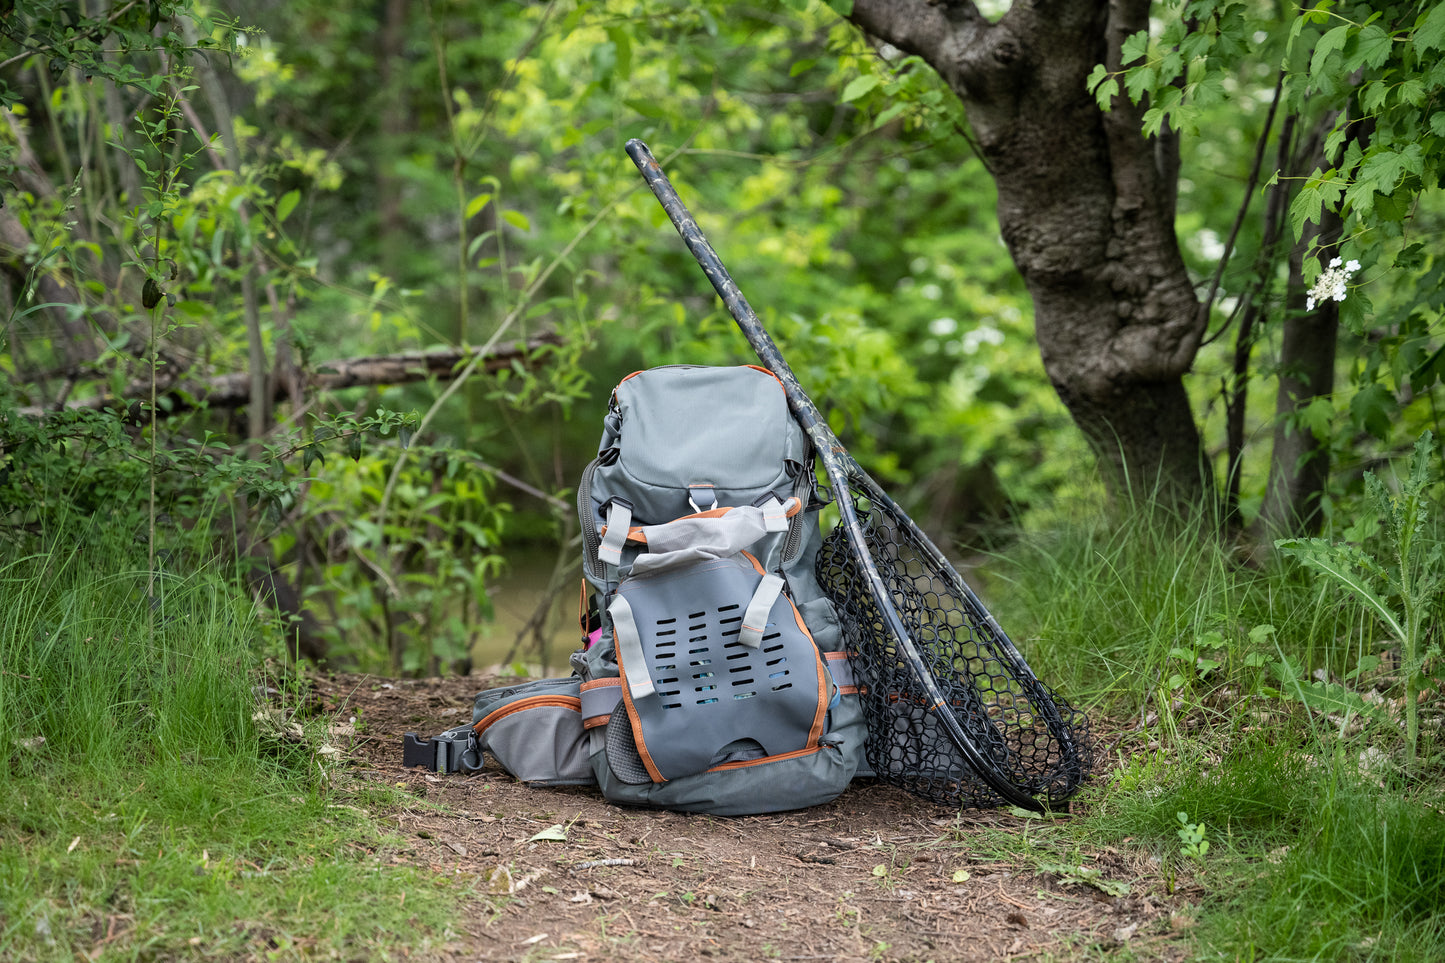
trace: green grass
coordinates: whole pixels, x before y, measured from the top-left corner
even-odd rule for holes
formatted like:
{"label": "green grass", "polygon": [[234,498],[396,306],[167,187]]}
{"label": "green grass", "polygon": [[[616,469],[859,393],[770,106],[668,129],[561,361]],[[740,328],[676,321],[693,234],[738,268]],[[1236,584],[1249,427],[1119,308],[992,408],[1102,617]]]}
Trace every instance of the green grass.
{"label": "green grass", "polygon": [[[451,881],[393,859],[403,847],[348,802],[344,773],[328,772],[315,752],[319,737],[296,744],[268,738],[255,727],[263,627],[243,590],[199,560],[190,562],[191,575],[161,577],[153,604],[147,597],[143,554],[126,547],[79,547],[77,543],[0,553],[0,789],[0,960],[73,959],[101,948],[113,959],[389,959],[448,940],[454,915],[474,895]],[[308,722],[313,736],[326,720]]]}
{"label": "green grass", "polygon": [[[1169,680],[1182,671],[1192,685],[1192,660],[1170,655],[1181,648],[1223,662],[1224,673],[1236,672],[1251,650],[1276,660],[1280,650],[1310,666],[1345,667],[1371,639],[1355,604],[1344,602],[1294,567],[1267,560],[1249,564],[1217,536],[1217,521],[1203,516],[1185,518],[1143,505],[1108,508],[1088,501],[1071,512],[1072,520],[1050,528],[1026,532],[989,567],[996,616],[1021,644],[1035,670],[1057,688],[1084,702],[1114,713],[1132,713],[1170,689]],[[1274,634],[1263,643],[1249,638],[1257,626],[1274,626]]]}
{"label": "green grass", "polygon": [[1202,936],[1208,957],[1225,959],[1438,961],[1445,958],[1445,818],[1439,810],[1445,799],[1405,796],[1350,782],[1332,785],[1323,779],[1303,815],[1301,831],[1281,862],[1249,880],[1236,897],[1225,900],[1210,917]]}
{"label": "green grass", "polygon": [[[1376,683],[1345,678],[1345,671],[1376,646],[1376,631],[1354,603],[1297,568],[1271,561],[1242,564],[1207,524],[1138,511],[1110,515],[1100,511],[1092,520],[1025,535],[992,569],[997,614],[1023,641],[1034,669],[1074,700],[1132,730],[1117,741],[1112,770],[1084,791],[1080,818],[1037,827],[1028,846],[1071,857],[1102,845],[1143,847],[1167,878],[1203,895],[1192,943],[1194,958],[1209,960],[1441,960],[1445,954],[1445,783],[1438,768],[1411,774],[1400,764],[1400,728],[1378,720],[1352,726],[1342,716],[1307,709],[1269,665],[1286,656],[1302,667],[1306,683],[1315,669],[1364,692]],[[1180,830],[1201,825],[1210,847],[1202,857],[1187,855]],[[1394,763],[1362,774],[1359,760],[1366,749]],[[1398,678],[1377,678],[1387,697],[1398,693]]]}

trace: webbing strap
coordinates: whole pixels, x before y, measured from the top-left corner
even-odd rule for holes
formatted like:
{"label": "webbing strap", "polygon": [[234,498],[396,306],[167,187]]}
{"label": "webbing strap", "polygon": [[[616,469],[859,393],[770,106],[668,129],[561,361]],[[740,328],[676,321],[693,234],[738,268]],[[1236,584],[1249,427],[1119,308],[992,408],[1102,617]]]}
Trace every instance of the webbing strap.
{"label": "webbing strap", "polygon": [[826,665],[836,685],[841,689],[851,688],[856,692],[857,682],[853,669],[853,665],[846,652],[823,652]]}
{"label": "webbing strap", "polygon": [[776,533],[788,531],[789,523],[785,503],[774,494],[770,494],[767,501],[760,506],[763,512],[767,533]]}
{"label": "webbing strap", "polygon": [[597,725],[604,724],[622,698],[623,691],[620,678],[608,678],[583,683],[580,690],[584,728],[592,728]]}
{"label": "webbing strap", "polygon": [[745,611],[738,637],[739,643],[750,648],[759,648],[768,624],[769,615],[782,590],[784,582],[781,576],[769,573],[763,576]]}
{"label": "webbing strap", "polygon": [[689,485],[689,503],[695,512],[705,512],[717,507],[718,503],[716,492],[713,485],[709,483],[698,483]]}
{"label": "webbing strap", "polygon": [[606,565],[617,566],[621,564],[621,551],[626,542],[632,519],[632,509],[629,503],[620,499],[612,499],[607,516],[607,524],[598,553],[598,559]]}
{"label": "webbing strap", "polygon": [[621,594],[614,596],[607,609],[613,624],[614,637],[618,654],[621,659],[629,691],[634,699],[644,698],[653,694],[655,690],[648,669],[639,633],[631,607]]}

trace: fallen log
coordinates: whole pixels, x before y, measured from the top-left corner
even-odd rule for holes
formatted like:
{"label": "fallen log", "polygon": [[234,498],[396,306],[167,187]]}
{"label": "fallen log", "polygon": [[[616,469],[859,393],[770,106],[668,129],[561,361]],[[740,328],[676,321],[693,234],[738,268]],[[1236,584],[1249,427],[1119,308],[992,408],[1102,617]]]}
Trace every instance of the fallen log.
{"label": "fallen log", "polygon": [[[448,381],[478,354],[475,349],[444,349],[347,358],[317,363],[313,369],[297,372],[302,394],[356,387],[404,384],[434,378]],[[199,379],[160,380],[156,385],[157,407],[164,416],[198,408],[237,408],[251,401],[250,373],[242,372]],[[151,397],[151,386],[148,380],[133,380],[120,395],[99,395],[66,401],[62,406],[28,406],[17,409],[22,416],[37,418],[59,410],[97,410],[137,406]],[[486,352],[481,366],[490,373],[518,363],[528,364],[538,350],[561,343],[559,337],[548,334]],[[271,379],[272,400],[285,400],[288,387],[279,379]]]}

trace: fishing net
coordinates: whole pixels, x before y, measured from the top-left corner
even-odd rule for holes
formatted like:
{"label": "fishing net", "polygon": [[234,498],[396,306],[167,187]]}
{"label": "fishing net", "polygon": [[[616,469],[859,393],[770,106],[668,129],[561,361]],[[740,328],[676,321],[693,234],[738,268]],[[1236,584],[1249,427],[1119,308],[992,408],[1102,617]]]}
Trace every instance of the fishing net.
{"label": "fishing net", "polygon": [[1078,788],[1092,764],[1087,718],[1037,680],[1006,636],[961,579],[895,504],[879,491],[873,497],[851,496],[865,535],[866,549],[883,579],[887,596],[944,700],[936,710],[907,655],[899,649],[870,590],[842,524],[829,533],[819,551],[815,573],[838,612],[868,724],[867,760],[877,777],[926,799],[949,805],[988,807],[1007,802],[960,750],[943,714],[950,714],[995,776],[1050,807],[1061,803]]}

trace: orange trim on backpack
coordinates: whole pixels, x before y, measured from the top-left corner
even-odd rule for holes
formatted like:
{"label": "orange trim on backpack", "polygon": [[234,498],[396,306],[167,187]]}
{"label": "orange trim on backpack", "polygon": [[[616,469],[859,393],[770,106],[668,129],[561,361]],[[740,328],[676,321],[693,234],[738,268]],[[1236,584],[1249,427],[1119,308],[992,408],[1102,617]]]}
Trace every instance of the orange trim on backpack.
{"label": "orange trim on backpack", "polygon": [[801,757],[819,752],[824,747],[820,745],[813,745],[805,748],[775,755],[766,756],[756,759],[735,761],[721,764],[705,771],[707,772],[715,772],[746,768],[758,765]]}
{"label": "orange trim on backpack", "polygon": [[599,688],[603,688],[623,685],[623,678],[619,676],[617,677],[608,677],[595,679],[587,681],[581,683],[580,688],[583,691],[588,691]]}
{"label": "orange trim on backpack", "polygon": [[[661,774],[646,747],[641,724],[629,688],[623,686],[623,703],[632,729],[633,739],[640,758],[650,777],[654,783],[662,783],[667,781]],[[615,652],[619,669],[619,678],[625,678],[626,674],[621,645]]]}
{"label": "orange trim on backpack", "polygon": [[547,707],[560,707],[573,709],[581,713],[581,701],[579,697],[555,695],[542,695],[524,698],[495,710],[474,724],[472,728],[476,734],[480,735],[488,728],[509,715],[532,708]]}
{"label": "orange trim on backpack", "polygon": [[[753,364],[737,366],[758,371],[767,375],[778,383],[779,387],[783,387],[781,379],[775,374],[764,366]],[[630,373],[618,382],[618,386],[648,370],[656,370],[654,369],[644,369]]]}
{"label": "orange trim on backpack", "polygon": [[[825,671],[816,642],[791,598],[784,593],[781,597],[787,600],[788,605],[793,614],[797,625],[804,635],[813,645],[818,692],[818,700],[813,723],[805,746],[816,746],[821,736],[826,719],[827,708],[830,701],[830,695],[827,691],[827,683],[828,675]],[[768,574],[755,556],[745,550],[738,553],[750,561],[757,572],[763,575]]]}
{"label": "orange trim on backpack", "polygon": [[777,382],[780,387],[783,387],[781,379],[771,371],[765,367],[754,364],[742,365],[744,367],[759,371],[767,375]]}

